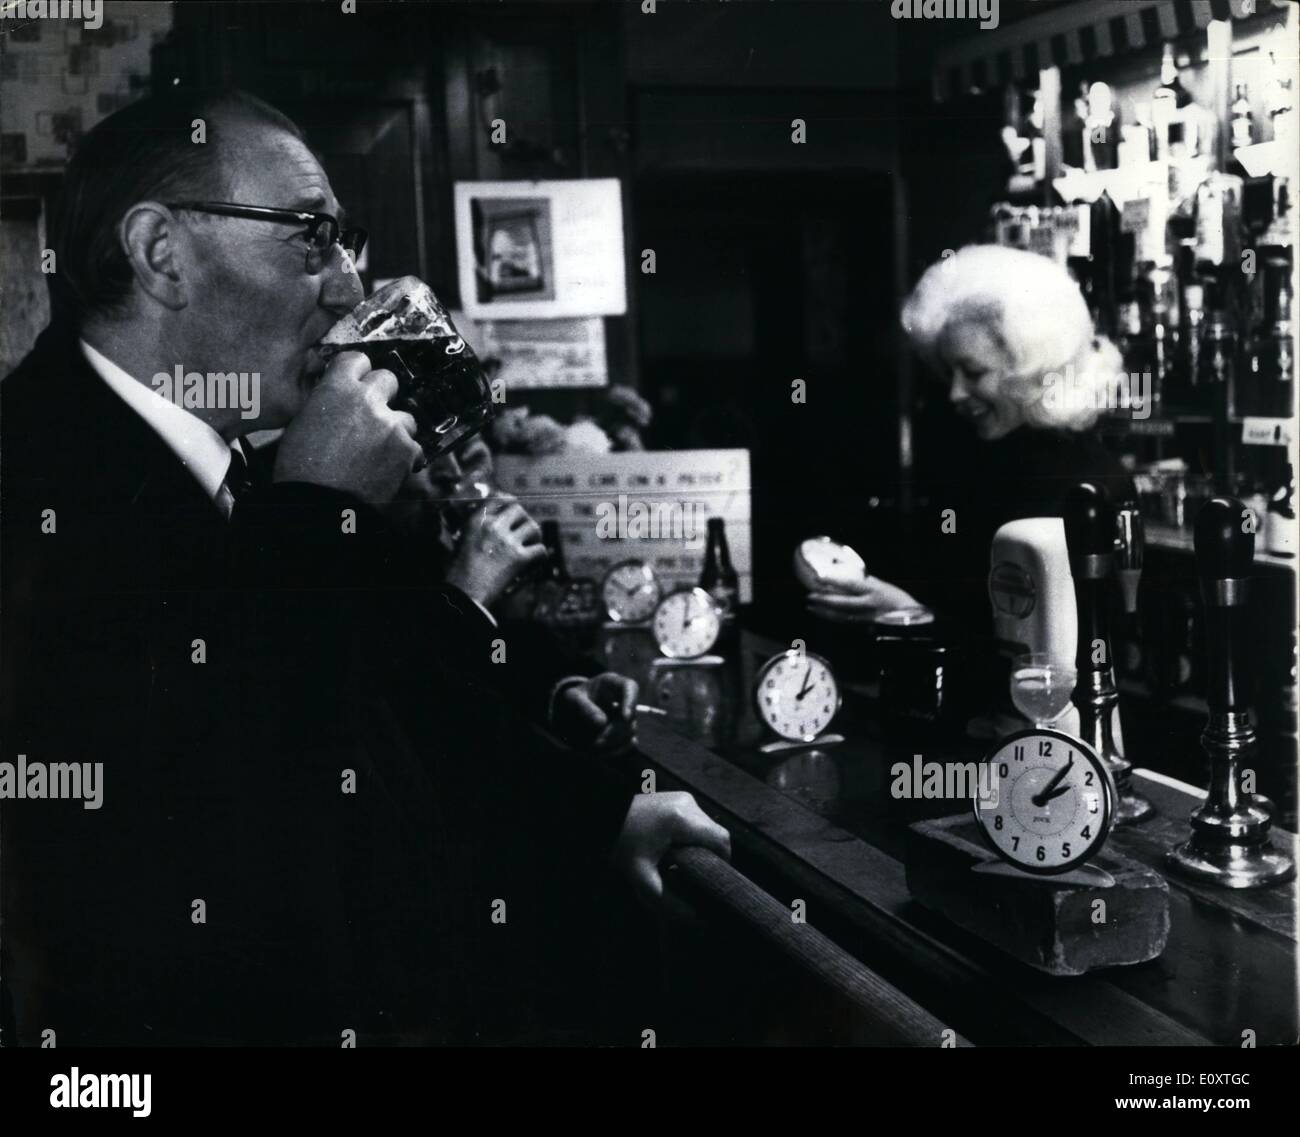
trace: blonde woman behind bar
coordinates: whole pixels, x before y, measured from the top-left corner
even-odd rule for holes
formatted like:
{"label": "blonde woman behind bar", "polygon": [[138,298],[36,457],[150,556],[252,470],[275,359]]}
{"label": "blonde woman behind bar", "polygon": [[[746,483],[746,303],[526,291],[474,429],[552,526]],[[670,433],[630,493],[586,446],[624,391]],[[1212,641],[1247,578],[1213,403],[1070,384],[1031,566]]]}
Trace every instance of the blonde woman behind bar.
{"label": "blonde woman behind bar", "polygon": [[[1073,484],[1086,480],[1102,484],[1116,500],[1132,496],[1132,482],[1092,429],[1108,407],[1145,418],[1150,409],[1150,384],[1124,376],[1120,352],[1097,333],[1079,287],[1066,271],[1047,257],[1001,246],[967,246],[930,266],[903,305],[901,321],[909,342],[943,392],[948,410],[963,422],[973,446],[942,448],[919,491],[915,547],[895,551],[864,548],[869,565],[891,578],[869,577],[867,593],[851,602],[863,608],[890,608],[925,603],[974,631],[988,628],[990,615],[985,586],[991,537],[1001,524],[1020,517],[1058,515],[1060,499]],[[924,434],[917,439],[918,453],[927,450]]]}

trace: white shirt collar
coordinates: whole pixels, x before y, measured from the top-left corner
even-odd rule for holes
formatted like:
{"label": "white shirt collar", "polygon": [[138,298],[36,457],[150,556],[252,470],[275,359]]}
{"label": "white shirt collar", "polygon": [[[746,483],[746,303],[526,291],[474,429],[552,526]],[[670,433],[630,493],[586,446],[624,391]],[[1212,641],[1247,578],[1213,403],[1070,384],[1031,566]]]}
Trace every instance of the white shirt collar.
{"label": "white shirt collar", "polygon": [[243,450],[238,441],[228,444],[211,426],[195,415],[164,397],[161,392],[138,381],[82,339],[79,346],[90,365],[109,387],[141,417],[169,447],[207,494],[229,516],[228,490],[223,485],[231,460],[232,446]]}

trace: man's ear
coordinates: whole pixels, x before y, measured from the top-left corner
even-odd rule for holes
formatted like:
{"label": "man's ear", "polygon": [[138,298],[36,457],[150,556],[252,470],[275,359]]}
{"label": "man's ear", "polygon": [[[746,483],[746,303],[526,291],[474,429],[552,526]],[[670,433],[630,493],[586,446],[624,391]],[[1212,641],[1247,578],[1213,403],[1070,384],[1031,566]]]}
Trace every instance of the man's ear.
{"label": "man's ear", "polygon": [[156,202],[147,201],[134,204],[119,224],[119,237],[138,284],[145,293],[168,309],[179,310],[186,306],[187,298],[183,269],[183,238],[174,215],[164,206]]}

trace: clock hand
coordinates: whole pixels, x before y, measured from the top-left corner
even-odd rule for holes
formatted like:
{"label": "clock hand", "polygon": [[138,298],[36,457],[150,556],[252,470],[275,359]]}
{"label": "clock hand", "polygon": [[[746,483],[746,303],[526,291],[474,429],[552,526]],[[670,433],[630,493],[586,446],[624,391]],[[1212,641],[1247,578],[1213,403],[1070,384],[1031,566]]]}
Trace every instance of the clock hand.
{"label": "clock hand", "polygon": [[1068,774],[1075,762],[1072,756],[1066,766],[1057,772],[1038,794],[1031,796],[1031,802],[1036,806],[1042,807],[1054,794],[1052,793],[1060,784]]}
{"label": "clock hand", "polygon": [[806,683],[811,673],[811,664],[810,662],[800,689],[796,696],[796,701],[801,701],[812,688]]}
{"label": "clock hand", "polygon": [[1072,787],[1068,782],[1060,786],[1050,793],[1045,795],[1045,801],[1050,801],[1070,791]]}

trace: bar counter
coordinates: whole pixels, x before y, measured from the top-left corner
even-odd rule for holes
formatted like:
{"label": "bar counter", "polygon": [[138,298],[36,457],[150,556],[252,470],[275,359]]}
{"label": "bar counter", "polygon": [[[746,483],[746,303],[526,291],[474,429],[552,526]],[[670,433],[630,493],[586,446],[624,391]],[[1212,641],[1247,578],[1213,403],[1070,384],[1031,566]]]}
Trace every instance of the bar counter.
{"label": "bar counter", "polygon": [[[752,708],[753,679],[762,661],[790,647],[744,630],[718,651],[726,662],[714,667],[663,668],[647,631],[602,631],[599,642],[605,663],[639,679],[644,702],[663,706],[668,716],[640,715],[632,759],[657,772],[657,789],[686,788],[732,832],[735,865],[787,905],[796,898],[807,902],[807,921],[975,1045],[1227,1046],[1293,1044],[1298,1040],[1295,883],[1239,892],[1182,881],[1163,870],[1164,851],[1188,835],[1188,815],[1204,796],[1203,791],[1138,765],[1133,784],[1158,810],[1149,821],[1112,831],[1106,847],[1158,871],[1169,883],[1169,937],[1163,953],[1152,961],[1067,977],[1050,976],[1017,961],[916,902],[906,884],[904,848],[910,822],[970,811],[969,801],[898,800],[891,795],[891,766],[922,751],[925,761],[973,761],[983,755],[983,743],[951,741],[926,747],[893,741],[882,728],[874,684],[841,680],[845,701],[831,729],[845,740],[834,746],[767,755],[758,749],[765,738]],[[1275,840],[1294,844],[1294,836],[1274,830]]]}

